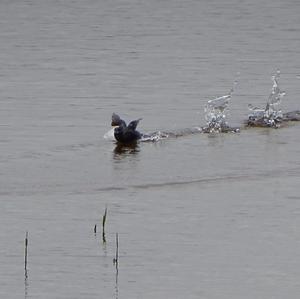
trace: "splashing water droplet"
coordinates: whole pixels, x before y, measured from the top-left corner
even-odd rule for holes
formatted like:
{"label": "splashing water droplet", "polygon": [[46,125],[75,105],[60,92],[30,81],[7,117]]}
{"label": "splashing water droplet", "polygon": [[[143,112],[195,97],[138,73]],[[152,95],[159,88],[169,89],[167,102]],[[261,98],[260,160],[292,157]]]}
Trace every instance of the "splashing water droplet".
{"label": "splashing water droplet", "polygon": [[279,69],[274,76],[272,76],[273,85],[268,100],[268,104],[272,105],[273,107],[270,108],[274,108],[274,106],[275,106],[280,104],[281,100],[285,95],[286,94],[285,92],[280,90],[278,83],[280,73]]}
{"label": "splashing water droplet", "polygon": [[265,114],[265,109],[263,109],[259,107],[253,106],[252,104],[248,104],[248,108],[251,112],[252,113],[248,116],[250,117],[250,116],[256,119],[259,118],[263,118]]}
{"label": "splashing water droplet", "polygon": [[286,93],[279,88],[278,79],[279,81],[280,72],[281,71],[277,70],[275,75],[272,76],[272,80],[273,84],[270,95],[269,95],[265,109],[259,108],[249,104],[248,107],[251,112],[248,117],[250,123],[263,125],[270,126],[275,126],[277,127],[283,116],[282,112],[279,107],[278,107]]}
{"label": "splashing water droplet", "polygon": [[226,113],[228,109],[229,102],[231,98],[231,93],[228,95],[222,96],[208,101],[206,106],[205,107],[205,117],[207,124],[207,125],[211,132],[220,132],[224,127],[228,127],[226,120]]}

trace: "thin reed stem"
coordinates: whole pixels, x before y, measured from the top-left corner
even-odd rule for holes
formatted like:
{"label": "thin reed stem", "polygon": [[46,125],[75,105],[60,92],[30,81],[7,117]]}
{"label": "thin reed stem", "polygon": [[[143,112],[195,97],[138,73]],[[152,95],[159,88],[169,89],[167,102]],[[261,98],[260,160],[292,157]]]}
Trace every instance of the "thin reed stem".
{"label": "thin reed stem", "polygon": [[28,254],[28,232],[26,232],[25,245],[25,271],[27,270],[27,266],[28,256],[27,258]]}
{"label": "thin reed stem", "polygon": [[104,214],[102,220],[102,239],[103,243],[106,243],[105,231],[105,227],[107,216],[107,206],[106,206]]}
{"label": "thin reed stem", "polygon": [[116,266],[117,271],[118,270],[118,266],[119,250],[119,242],[118,233],[116,233],[116,254],[114,260],[113,258],[113,262]]}

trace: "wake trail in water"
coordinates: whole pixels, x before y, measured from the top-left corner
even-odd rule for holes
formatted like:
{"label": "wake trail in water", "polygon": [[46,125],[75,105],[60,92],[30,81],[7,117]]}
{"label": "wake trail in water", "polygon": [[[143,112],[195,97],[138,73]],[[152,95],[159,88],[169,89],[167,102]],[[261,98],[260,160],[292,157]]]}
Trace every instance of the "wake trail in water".
{"label": "wake trail in water", "polygon": [[[140,142],[157,142],[165,139],[182,137],[202,133],[235,133],[240,131],[240,129],[236,127],[230,127],[227,121],[227,116],[229,112],[229,105],[234,89],[237,84],[237,80],[235,80],[233,86],[230,90],[228,94],[223,96],[212,99],[208,101],[204,109],[206,122],[206,125],[201,127],[199,126],[177,130],[169,131],[156,131],[152,133],[141,134]],[[108,140],[115,140],[114,133],[115,128],[113,128],[105,133],[104,138]]]}
{"label": "wake trail in water", "polygon": [[[228,94],[208,100],[208,101],[204,108],[206,124],[205,126],[188,128],[174,131],[158,131],[146,134],[141,134],[141,139],[138,141],[145,142],[157,142],[165,139],[181,137],[195,134],[204,133],[214,134],[217,133],[235,133],[240,132],[240,127],[232,127],[229,125],[227,120],[229,112],[229,105],[236,86],[238,82],[237,78],[233,84],[233,85]],[[278,128],[283,122],[292,121],[300,121],[300,111],[295,111],[284,113],[283,114],[279,106],[286,93],[280,89],[279,84],[280,71],[278,70],[275,75],[272,76],[272,80],[273,84],[267,100],[267,103],[265,108],[256,107],[251,104],[248,105],[250,112],[248,119],[245,124],[248,126],[265,127],[271,127]],[[104,138],[108,140],[115,140],[114,135],[114,128],[104,134]]]}
{"label": "wake trail in water", "polygon": [[203,132],[201,127],[196,127],[192,128],[188,128],[179,130],[169,131],[158,131],[148,134],[142,134],[142,138],[141,141],[144,142],[155,142],[169,138],[176,138],[186,136]]}

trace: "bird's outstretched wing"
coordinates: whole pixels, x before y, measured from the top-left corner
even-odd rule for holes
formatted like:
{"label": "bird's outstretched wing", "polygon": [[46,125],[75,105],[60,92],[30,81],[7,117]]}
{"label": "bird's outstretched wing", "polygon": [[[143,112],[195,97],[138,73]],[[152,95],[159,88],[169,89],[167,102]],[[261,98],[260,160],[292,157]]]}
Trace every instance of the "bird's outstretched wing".
{"label": "bird's outstretched wing", "polygon": [[112,117],[111,126],[120,126],[122,123],[126,125],[125,121],[120,118],[120,116],[114,113],[113,112]]}
{"label": "bird's outstretched wing", "polygon": [[134,131],[135,129],[136,131],[136,128],[140,120],[142,120],[142,118],[136,120],[134,120],[129,123],[128,128],[129,129]]}

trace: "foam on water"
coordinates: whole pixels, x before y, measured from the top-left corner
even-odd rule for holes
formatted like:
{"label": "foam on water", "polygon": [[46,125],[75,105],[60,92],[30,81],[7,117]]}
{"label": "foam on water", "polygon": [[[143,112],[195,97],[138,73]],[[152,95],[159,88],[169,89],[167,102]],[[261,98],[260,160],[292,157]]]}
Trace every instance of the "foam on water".
{"label": "foam on water", "polygon": [[150,134],[143,134],[142,138],[141,139],[142,142],[156,142],[167,138],[170,137],[170,134],[160,131],[155,132]]}
{"label": "foam on water", "polygon": [[193,134],[203,133],[203,128],[201,127],[191,127],[193,128],[188,128],[176,130],[168,131],[157,131],[150,134],[143,134],[141,141],[146,142],[155,142],[163,140],[169,138],[175,138],[192,135]]}

